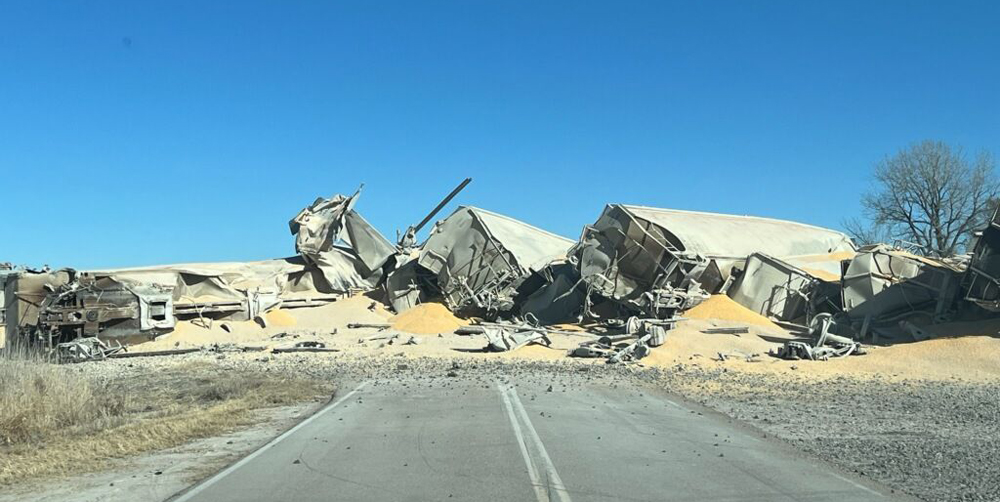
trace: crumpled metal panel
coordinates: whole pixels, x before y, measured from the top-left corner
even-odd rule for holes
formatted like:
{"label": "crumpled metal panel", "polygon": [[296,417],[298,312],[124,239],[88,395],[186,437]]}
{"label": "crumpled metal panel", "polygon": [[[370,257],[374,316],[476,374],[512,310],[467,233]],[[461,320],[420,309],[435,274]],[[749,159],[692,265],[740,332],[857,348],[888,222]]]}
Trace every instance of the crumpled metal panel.
{"label": "crumpled metal panel", "polygon": [[49,293],[69,283],[75,278],[76,272],[71,269],[62,269],[53,271],[34,271],[28,270],[21,273],[7,278],[5,287],[6,315],[6,336],[8,341],[18,340],[29,331],[31,327],[38,323],[39,312],[42,305]]}
{"label": "crumpled metal panel", "polygon": [[969,264],[964,290],[966,299],[992,312],[1000,312],[1000,209],[993,216],[988,226],[981,233],[974,247]]}
{"label": "crumpled metal panel", "polygon": [[682,310],[694,306],[708,292],[718,291],[734,266],[743,266],[747,256],[757,251],[777,257],[854,251],[854,244],[842,233],[802,224],[770,219],[612,204],[607,206],[596,222],[585,229],[579,242],[570,253],[590,291],[615,302],[626,308],[656,317],[671,315],[671,310]]}
{"label": "crumpled metal panel", "polygon": [[876,322],[897,323],[900,319],[921,315],[929,321],[937,321],[951,309],[956,298],[962,271],[944,262],[919,256],[881,244],[862,248],[848,266],[843,279],[842,289],[844,309],[853,320],[867,317]]}
{"label": "crumpled metal panel", "polygon": [[387,299],[395,312],[400,313],[414,307],[427,299],[426,287],[424,274],[429,275],[426,271],[419,266],[416,260],[410,260],[398,266],[387,278],[384,285],[387,295]]}
{"label": "crumpled metal panel", "polygon": [[[726,292],[734,301],[768,318],[803,325],[809,324],[815,315],[823,313],[835,313],[842,311],[841,300],[840,273],[835,274],[831,271],[834,264],[839,271],[840,265],[838,261],[810,259],[799,261],[778,259],[761,253],[754,253],[748,257],[743,269]],[[821,266],[825,268],[799,268],[798,262],[814,267]]]}
{"label": "crumpled metal panel", "polygon": [[513,300],[519,285],[535,271],[557,258],[563,257],[573,241],[510,218],[474,207],[461,206],[447,218],[439,222],[421,248],[417,263],[437,276],[437,283],[449,307],[453,310],[477,309],[492,313],[508,311],[514,307]]}
{"label": "crumpled metal panel", "polygon": [[575,267],[564,261],[560,260],[550,264],[534,274],[519,287],[521,293],[515,298],[518,313],[525,319],[531,319],[545,325],[576,321],[581,312],[585,297],[585,289],[580,286],[580,276]]}
{"label": "crumpled metal panel", "polygon": [[[638,218],[622,205],[608,205],[595,223],[585,228],[579,241],[570,251],[570,261],[575,264],[587,289],[584,311],[585,316],[602,317],[592,309],[593,295],[609,300],[629,312],[613,312],[606,314],[615,317],[637,313],[652,317],[670,317],[675,310],[692,306],[706,294],[693,294],[689,299],[687,289],[695,293],[701,290],[701,280],[711,280],[714,286],[722,283],[718,268],[710,268],[710,261],[698,255],[680,250],[668,238],[664,230],[651,222]],[[664,299],[671,308],[663,309]]]}
{"label": "crumpled metal panel", "polygon": [[[339,194],[329,199],[318,198],[314,203],[300,211],[289,223],[290,232],[296,236],[296,251],[309,263],[318,267],[325,277],[329,286],[334,289],[340,288],[343,284],[352,282],[350,268],[354,268],[364,280],[364,287],[373,287],[381,279],[381,266],[396,253],[396,248],[353,209],[361,189],[349,198]],[[354,261],[348,267],[347,261]]]}

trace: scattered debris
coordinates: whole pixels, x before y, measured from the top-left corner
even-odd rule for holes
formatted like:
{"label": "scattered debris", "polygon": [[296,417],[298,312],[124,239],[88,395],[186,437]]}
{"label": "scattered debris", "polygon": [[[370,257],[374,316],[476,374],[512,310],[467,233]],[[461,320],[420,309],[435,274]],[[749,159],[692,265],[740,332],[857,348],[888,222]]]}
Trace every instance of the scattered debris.
{"label": "scattered debris", "polygon": [[387,329],[393,326],[389,323],[350,323],[345,326],[349,329],[353,329],[374,328],[381,330]]}
{"label": "scattered debris", "polygon": [[730,334],[737,335],[747,333],[749,333],[749,328],[745,326],[739,327],[731,327],[709,328],[701,330],[702,333],[709,334]]}
{"label": "scattered debris", "polygon": [[68,342],[57,344],[55,353],[57,361],[61,363],[76,363],[88,361],[96,361],[105,359],[125,350],[125,348],[119,344],[110,346],[102,341],[95,337],[84,337]]}
{"label": "scattered debris", "polygon": [[393,333],[389,334],[380,334],[367,337],[359,339],[358,342],[359,344],[374,341],[387,341],[391,343],[394,340],[400,337],[400,333]]}
{"label": "scattered debris", "polygon": [[201,352],[203,350],[199,348],[185,348],[183,349],[175,349],[155,351],[135,352],[119,352],[107,357],[116,359],[121,358],[153,357],[179,355],[197,352]]}
{"label": "scattered debris", "polygon": [[815,342],[811,344],[801,341],[788,341],[781,347],[771,351],[771,355],[782,359],[793,360],[805,359],[810,360],[820,360],[825,361],[834,357],[842,357],[850,355],[861,355],[865,353],[860,343],[854,342],[852,339],[837,335],[832,332],[836,330],[837,325],[830,314],[820,314],[813,319],[813,334],[815,338]]}
{"label": "scattered debris", "polygon": [[339,349],[333,348],[327,348],[324,343],[315,341],[301,341],[288,346],[282,346],[273,348],[271,352],[275,354],[282,353],[305,352],[339,352]]}
{"label": "scattered debris", "polygon": [[516,328],[512,328],[494,325],[483,327],[483,333],[487,339],[487,343],[486,350],[496,352],[512,351],[531,343],[539,343],[546,346],[551,345],[551,341],[543,330],[538,330],[531,326],[527,325]]}

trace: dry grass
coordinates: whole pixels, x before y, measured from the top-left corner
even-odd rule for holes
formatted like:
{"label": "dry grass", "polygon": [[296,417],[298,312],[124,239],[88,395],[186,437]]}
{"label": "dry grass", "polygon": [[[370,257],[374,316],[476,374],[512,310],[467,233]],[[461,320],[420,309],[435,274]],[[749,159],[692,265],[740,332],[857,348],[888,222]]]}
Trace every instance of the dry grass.
{"label": "dry grass", "polygon": [[215,435],[255,422],[258,416],[253,410],[304,401],[329,394],[332,389],[312,381],[257,373],[223,372],[210,363],[190,363],[154,373],[114,378],[87,377],[74,366],[56,366],[31,357],[0,357],[0,486],[32,477],[83,472],[101,468],[110,459],[176,446],[194,439]]}

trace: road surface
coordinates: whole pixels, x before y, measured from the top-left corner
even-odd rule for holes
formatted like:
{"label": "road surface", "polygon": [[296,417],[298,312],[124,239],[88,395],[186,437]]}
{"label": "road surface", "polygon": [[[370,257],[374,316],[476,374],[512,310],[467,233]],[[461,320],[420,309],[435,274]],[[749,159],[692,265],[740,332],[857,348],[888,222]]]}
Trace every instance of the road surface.
{"label": "road surface", "polygon": [[704,411],[667,394],[593,383],[563,386],[542,382],[520,383],[454,378],[364,382],[346,388],[337,400],[259,450],[174,498],[174,502],[379,500],[570,501],[626,500],[635,501],[836,501],[903,500],[884,489],[797,454],[786,445],[771,440],[720,415]]}

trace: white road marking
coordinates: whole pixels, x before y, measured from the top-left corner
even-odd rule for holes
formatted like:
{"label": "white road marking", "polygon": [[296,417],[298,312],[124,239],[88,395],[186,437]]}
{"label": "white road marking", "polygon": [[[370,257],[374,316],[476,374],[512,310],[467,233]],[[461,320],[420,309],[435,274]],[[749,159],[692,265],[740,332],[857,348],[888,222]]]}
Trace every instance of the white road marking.
{"label": "white road marking", "polygon": [[669,399],[663,398],[663,400],[676,408],[683,410],[686,410],[686,408],[673,401]]}
{"label": "white road marking", "polygon": [[517,394],[516,389],[510,387],[508,391],[515,407],[517,407],[532,441],[545,465],[551,487],[558,495],[560,500],[564,502],[571,502],[570,496],[546,450]]}
{"label": "white road marking", "polygon": [[292,434],[334,408],[349,398],[364,387],[368,382],[361,382],[356,388],[344,395],[339,399],[318,411],[308,418],[304,420],[242,459],[193,488],[179,497],[171,501],[174,502],[187,502],[195,496],[219,481],[226,476],[255,458],[271,447],[290,436]]}
{"label": "white road marking", "polygon": [[829,473],[833,476],[850,484],[858,488],[875,495],[879,497],[884,497],[884,495],[861,484],[857,482],[846,477],[840,475],[835,472],[830,471]]}
{"label": "white road marking", "polygon": [[515,434],[524,461],[526,465],[531,483],[539,502],[549,502],[548,494],[540,481],[537,469],[528,452],[524,437],[520,426],[516,417],[509,397],[502,385],[498,381],[497,386],[502,398]]}

